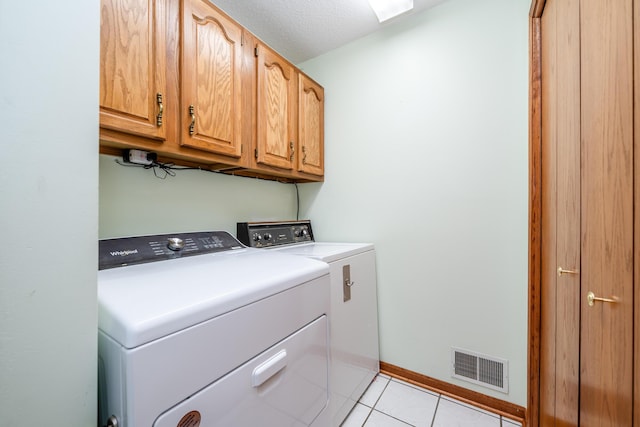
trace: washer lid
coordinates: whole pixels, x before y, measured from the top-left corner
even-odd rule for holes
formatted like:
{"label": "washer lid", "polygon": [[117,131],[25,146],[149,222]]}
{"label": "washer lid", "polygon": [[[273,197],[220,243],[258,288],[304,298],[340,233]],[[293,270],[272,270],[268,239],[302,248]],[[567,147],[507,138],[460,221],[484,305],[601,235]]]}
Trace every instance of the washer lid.
{"label": "washer lid", "polygon": [[314,279],[329,274],[328,265],[319,261],[276,252],[248,248],[226,252],[209,254],[98,271],[99,328],[125,347],[133,348],[146,343]]}
{"label": "washer lid", "polygon": [[335,243],[315,242],[313,243],[275,247],[270,249],[270,251],[303,256],[320,260],[326,262],[333,262],[337,260],[356,255],[368,251],[374,250],[374,245],[367,243]]}

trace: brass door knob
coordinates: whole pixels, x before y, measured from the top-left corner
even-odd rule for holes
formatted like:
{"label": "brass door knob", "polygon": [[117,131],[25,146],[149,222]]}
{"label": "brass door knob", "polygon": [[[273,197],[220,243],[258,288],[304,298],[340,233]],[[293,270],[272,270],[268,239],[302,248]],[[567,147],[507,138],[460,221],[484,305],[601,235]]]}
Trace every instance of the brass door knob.
{"label": "brass door knob", "polygon": [[558,276],[562,276],[564,274],[579,274],[579,271],[577,270],[566,270],[559,266],[557,270],[557,272]]}
{"label": "brass door knob", "polygon": [[607,298],[597,297],[594,293],[590,291],[587,295],[587,299],[589,307],[594,305],[596,301],[603,302],[611,303],[615,303],[619,302],[617,297],[615,295],[611,298]]}

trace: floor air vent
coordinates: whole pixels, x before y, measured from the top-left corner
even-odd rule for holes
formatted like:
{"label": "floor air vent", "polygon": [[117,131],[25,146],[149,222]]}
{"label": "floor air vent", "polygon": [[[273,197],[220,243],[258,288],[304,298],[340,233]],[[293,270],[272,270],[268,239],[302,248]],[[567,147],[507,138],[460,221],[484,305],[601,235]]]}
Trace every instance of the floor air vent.
{"label": "floor air vent", "polygon": [[508,393],[508,361],[474,352],[457,348],[452,348],[452,377],[473,383],[506,393]]}

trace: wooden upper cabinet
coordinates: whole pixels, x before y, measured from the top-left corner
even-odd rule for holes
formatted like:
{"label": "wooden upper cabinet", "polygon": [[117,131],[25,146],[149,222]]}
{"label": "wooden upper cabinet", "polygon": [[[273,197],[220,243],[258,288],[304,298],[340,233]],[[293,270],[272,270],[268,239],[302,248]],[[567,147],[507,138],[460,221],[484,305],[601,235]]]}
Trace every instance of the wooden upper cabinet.
{"label": "wooden upper cabinet", "polygon": [[298,171],[319,176],[324,176],[324,91],[322,87],[303,74],[299,74],[298,93],[299,110],[298,117],[298,140],[301,153],[298,157]]}
{"label": "wooden upper cabinet", "polygon": [[166,126],[162,118],[166,94],[166,29],[165,2],[152,0],[101,0],[100,93],[100,127],[122,131],[163,141],[166,137]]}
{"label": "wooden upper cabinet", "polygon": [[324,91],[321,87],[207,0],[101,0],[100,103],[100,136],[101,152],[118,155],[118,150],[132,148],[156,152],[159,158],[200,165],[233,174],[302,182],[323,180],[324,171]]}
{"label": "wooden upper cabinet", "polygon": [[297,74],[293,66],[272,50],[263,44],[258,43],[256,48],[257,64],[257,153],[256,157],[258,164],[289,170],[294,169],[297,144],[295,140],[296,125],[295,121],[296,109],[296,88]]}
{"label": "wooden upper cabinet", "polygon": [[182,24],[183,28],[181,70],[181,145],[233,157],[240,157],[242,152],[241,135],[241,115],[242,96],[241,92],[242,72],[242,28],[221,14],[206,0],[183,0]]}

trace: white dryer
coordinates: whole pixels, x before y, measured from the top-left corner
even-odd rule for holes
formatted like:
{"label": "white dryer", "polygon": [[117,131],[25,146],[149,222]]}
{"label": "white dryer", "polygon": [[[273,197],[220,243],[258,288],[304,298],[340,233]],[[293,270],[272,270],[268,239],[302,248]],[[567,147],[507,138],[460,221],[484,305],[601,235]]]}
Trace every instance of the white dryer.
{"label": "white dryer", "polygon": [[279,253],[247,248],[226,232],[203,232],[100,240],[100,270],[98,274],[100,425],[124,427],[239,427],[328,426],[328,368],[329,360],[327,315],[329,308],[329,269],[325,263]]}
{"label": "white dryer", "polygon": [[374,245],[366,243],[337,243],[315,242],[310,221],[299,221],[251,223],[238,223],[238,239],[247,245],[259,248],[269,248],[271,252],[291,254],[328,263],[330,269],[331,289],[330,310],[329,314],[331,358],[330,373],[330,397],[329,408],[332,426],[339,426],[356,404],[379,370],[379,351],[377,289],[375,254]]}

